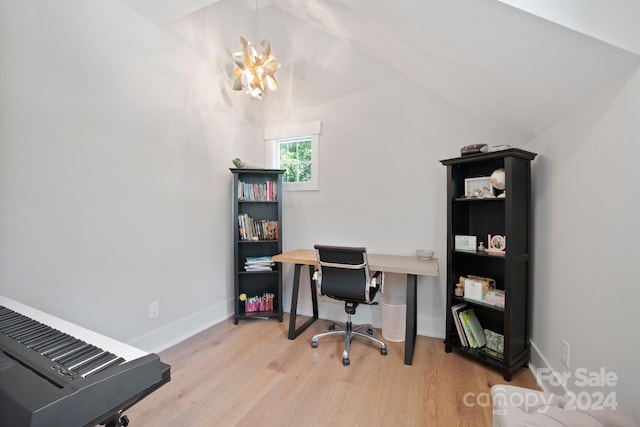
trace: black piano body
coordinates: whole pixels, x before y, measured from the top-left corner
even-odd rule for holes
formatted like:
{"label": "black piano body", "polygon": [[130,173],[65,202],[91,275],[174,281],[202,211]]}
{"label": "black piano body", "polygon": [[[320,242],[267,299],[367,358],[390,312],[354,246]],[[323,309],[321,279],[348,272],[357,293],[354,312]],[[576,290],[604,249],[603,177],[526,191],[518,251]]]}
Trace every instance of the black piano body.
{"label": "black piano body", "polygon": [[[73,355],[52,359],[35,350],[38,346],[29,347],[15,338],[17,334],[17,326],[11,327],[10,321],[5,320],[3,329],[2,317],[0,317],[0,427],[70,427],[93,426],[99,424],[117,426],[124,411],[166,383],[170,381],[170,366],[162,362],[157,354],[141,352],[139,357],[130,360],[120,361],[85,375],[81,375],[70,367],[71,362],[64,365],[59,360],[71,360]],[[0,295],[0,307],[6,314],[9,310],[2,302],[12,301]],[[44,323],[34,320],[35,324],[22,327],[34,330]],[[76,365],[88,366],[90,357],[86,355],[86,361],[77,362]]]}

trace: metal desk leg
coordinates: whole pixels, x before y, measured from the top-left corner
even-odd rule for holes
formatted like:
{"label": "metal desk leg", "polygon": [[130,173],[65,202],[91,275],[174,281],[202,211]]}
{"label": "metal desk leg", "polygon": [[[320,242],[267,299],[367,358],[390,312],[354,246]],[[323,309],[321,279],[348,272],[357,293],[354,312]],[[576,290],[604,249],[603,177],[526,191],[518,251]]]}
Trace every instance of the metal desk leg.
{"label": "metal desk leg", "polygon": [[310,289],[311,292],[312,300],[313,315],[313,319],[318,319],[319,314],[318,313],[318,297],[316,287],[314,287],[313,276],[315,272],[315,267],[310,265],[309,266]]}
{"label": "metal desk leg", "polygon": [[405,342],[405,356],[404,363],[408,365],[412,364],[415,345],[417,332],[417,276],[413,274],[407,274],[406,309],[406,319]]}
{"label": "metal desk leg", "polygon": [[313,316],[297,329],[295,327],[297,315],[297,308],[300,283],[300,269],[303,264],[295,264],[294,271],[294,275],[292,287],[292,293],[291,308],[289,326],[288,339],[293,340],[311,325],[314,321],[318,319],[318,313],[317,296],[313,284],[312,276],[314,272],[314,267],[309,265],[309,273],[313,310]]}

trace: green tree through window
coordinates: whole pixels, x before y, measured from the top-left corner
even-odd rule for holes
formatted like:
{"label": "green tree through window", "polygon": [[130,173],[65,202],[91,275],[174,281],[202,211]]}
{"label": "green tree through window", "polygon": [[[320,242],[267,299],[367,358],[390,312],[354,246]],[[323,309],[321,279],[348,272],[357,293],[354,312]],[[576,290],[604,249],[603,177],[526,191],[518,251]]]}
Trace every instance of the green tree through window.
{"label": "green tree through window", "polygon": [[264,133],[267,163],[271,168],[284,170],[282,191],[319,191],[319,146],[321,130],[321,121],[289,125],[285,124],[265,129]]}
{"label": "green tree through window", "polygon": [[279,142],[279,149],[280,167],[285,170],[284,179],[285,182],[311,182],[312,143],[311,139],[302,139],[304,140],[286,141]]}

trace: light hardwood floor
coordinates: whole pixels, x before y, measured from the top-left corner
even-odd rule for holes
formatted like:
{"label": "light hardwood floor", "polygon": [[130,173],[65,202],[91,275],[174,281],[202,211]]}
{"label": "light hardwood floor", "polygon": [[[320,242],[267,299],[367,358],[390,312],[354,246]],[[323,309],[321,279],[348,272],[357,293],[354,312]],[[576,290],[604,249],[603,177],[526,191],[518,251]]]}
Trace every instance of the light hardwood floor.
{"label": "light hardwood floor", "polygon": [[[321,339],[317,349],[310,348],[310,339],[315,333],[324,332],[329,324],[325,319],[317,321],[294,341],[287,339],[287,316],[282,324],[275,320],[246,320],[235,326],[230,318],[159,354],[162,360],[171,365],[172,380],[126,412],[133,427],[190,426],[405,426],[491,426],[492,410],[487,394],[492,384],[505,383],[500,373],[454,352],[445,354],[443,340],[418,336],[412,366],[403,364],[404,343],[388,343],[388,355],[384,356],[373,346],[355,338],[351,347],[351,366],[342,366],[342,341],[337,337]],[[528,370],[522,369],[515,373],[510,384],[537,389],[533,374]]]}

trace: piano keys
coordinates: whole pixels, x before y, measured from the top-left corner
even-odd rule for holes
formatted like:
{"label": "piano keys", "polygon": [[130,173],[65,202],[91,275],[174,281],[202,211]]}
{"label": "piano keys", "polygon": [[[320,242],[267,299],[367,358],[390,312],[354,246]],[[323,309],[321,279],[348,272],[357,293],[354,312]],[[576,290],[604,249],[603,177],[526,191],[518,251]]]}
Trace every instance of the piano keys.
{"label": "piano keys", "polygon": [[88,426],[104,423],[110,426],[118,425],[121,412],[170,380],[170,367],[160,361],[159,357],[91,331],[0,295],[0,426],[30,427],[51,426]]}

